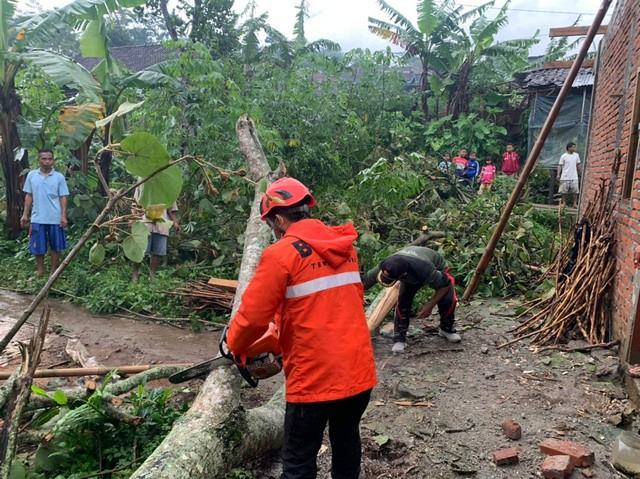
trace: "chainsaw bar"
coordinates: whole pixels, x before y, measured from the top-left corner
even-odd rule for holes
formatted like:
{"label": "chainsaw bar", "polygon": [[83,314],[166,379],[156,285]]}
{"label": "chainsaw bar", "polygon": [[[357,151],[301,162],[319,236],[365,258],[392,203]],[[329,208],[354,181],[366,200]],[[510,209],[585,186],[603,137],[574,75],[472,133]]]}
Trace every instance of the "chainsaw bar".
{"label": "chainsaw bar", "polygon": [[206,376],[214,369],[221,366],[233,364],[233,361],[223,356],[219,356],[197,364],[189,368],[184,369],[168,377],[170,383],[177,384],[193,379]]}

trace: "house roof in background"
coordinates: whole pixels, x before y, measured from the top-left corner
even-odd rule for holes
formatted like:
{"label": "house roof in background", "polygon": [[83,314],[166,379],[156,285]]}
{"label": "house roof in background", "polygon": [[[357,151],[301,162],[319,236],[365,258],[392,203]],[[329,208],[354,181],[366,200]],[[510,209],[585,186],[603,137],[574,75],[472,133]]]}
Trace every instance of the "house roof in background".
{"label": "house roof in background", "polygon": [[[530,90],[535,90],[553,88],[561,88],[565,81],[569,72],[569,68],[538,68],[533,70],[515,75],[516,79],[522,88]],[[573,83],[572,88],[590,87],[593,86],[595,79],[595,72],[593,67],[582,67]]]}
{"label": "house roof in background", "polygon": [[[137,45],[135,46],[123,46],[110,48],[111,55],[117,60],[126,66],[133,74],[151,67],[168,59],[174,54],[174,51],[161,45]],[[95,58],[86,58],[80,57],[77,61],[86,68],[90,70],[98,64],[101,59]]]}

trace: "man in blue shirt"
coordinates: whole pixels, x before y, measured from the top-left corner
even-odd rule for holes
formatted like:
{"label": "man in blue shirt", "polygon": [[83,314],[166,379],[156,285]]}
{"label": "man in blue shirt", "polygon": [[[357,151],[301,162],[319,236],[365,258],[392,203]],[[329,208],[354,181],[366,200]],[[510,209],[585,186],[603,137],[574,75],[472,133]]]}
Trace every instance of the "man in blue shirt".
{"label": "man in blue shirt", "polygon": [[36,258],[38,278],[44,276],[44,257],[48,249],[50,250],[51,262],[51,271],[55,270],[59,263],[59,255],[66,247],[66,240],[64,229],[67,225],[67,198],[69,191],[64,176],[53,169],[54,161],[53,151],[47,149],[41,149],[38,154],[40,169],[30,171],[26,179],[23,190],[26,194],[24,211],[21,220],[22,227],[26,227],[31,222],[29,233],[29,250]]}

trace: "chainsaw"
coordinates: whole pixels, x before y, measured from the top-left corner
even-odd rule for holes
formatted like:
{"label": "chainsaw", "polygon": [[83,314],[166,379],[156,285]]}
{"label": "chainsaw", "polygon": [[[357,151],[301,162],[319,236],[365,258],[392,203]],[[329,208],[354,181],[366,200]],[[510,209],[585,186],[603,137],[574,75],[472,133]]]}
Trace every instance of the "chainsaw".
{"label": "chainsaw", "polygon": [[276,325],[272,322],[264,335],[249,346],[245,355],[241,357],[234,357],[227,347],[227,325],[224,329],[219,344],[219,353],[216,357],[200,363],[171,375],[168,380],[175,385],[191,379],[207,376],[212,370],[222,366],[235,365],[246,382],[253,387],[257,387],[259,380],[271,377],[279,373],[282,369],[282,355],[280,350],[278,333]]}

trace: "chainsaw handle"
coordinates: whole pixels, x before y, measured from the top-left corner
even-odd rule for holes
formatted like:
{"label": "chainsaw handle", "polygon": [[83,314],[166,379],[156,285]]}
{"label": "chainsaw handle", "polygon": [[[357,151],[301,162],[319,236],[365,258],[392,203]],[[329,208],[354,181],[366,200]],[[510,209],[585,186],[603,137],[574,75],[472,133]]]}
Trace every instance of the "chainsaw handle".
{"label": "chainsaw handle", "polygon": [[227,338],[228,324],[224,326],[219,342],[219,351],[220,355],[228,359],[235,361],[233,356],[227,345]]}
{"label": "chainsaw handle", "polygon": [[253,377],[246,367],[246,362],[247,358],[243,356],[236,358],[229,349],[227,343],[227,339],[228,323],[223,329],[219,344],[219,349],[220,355],[234,362],[243,379],[252,387],[258,387],[258,380]]}
{"label": "chainsaw handle", "polygon": [[240,373],[242,377],[251,387],[255,388],[258,386],[259,380],[254,378],[251,374],[248,369],[242,366],[238,363],[236,363],[237,368]]}

